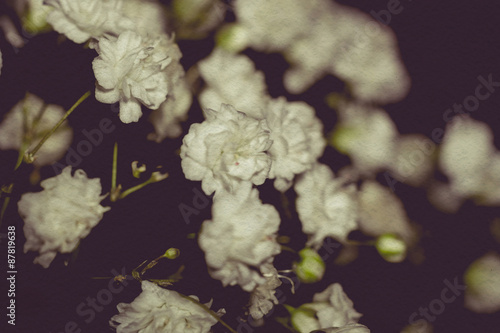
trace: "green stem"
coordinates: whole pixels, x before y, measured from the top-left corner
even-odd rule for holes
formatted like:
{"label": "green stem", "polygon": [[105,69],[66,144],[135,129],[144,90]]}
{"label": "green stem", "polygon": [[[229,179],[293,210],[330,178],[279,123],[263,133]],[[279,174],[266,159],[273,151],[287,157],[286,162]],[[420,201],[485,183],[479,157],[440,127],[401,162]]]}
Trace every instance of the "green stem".
{"label": "green stem", "polygon": [[27,153],[27,160],[30,164],[33,160],[33,157],[42,146],[50,137],[62,124],[77,107],[90,96],[91,92],[89,91],[88,91],[71,107],[56,125],[52,128],[50,132],[47,133],[37,145],[34,149]]}
{"label": "green stem", "polygon": [[141,189],[142,188],[153,182],[154,181],[150,178],[144,182],[129,189],[121,193],[118,199],[122,199],[129,195],[130,194]]}
{"label": "green stem", "polygon": [[[10,202],[10,196],[6,196],[3,203],[2,208],[0,212],[0,227],[1,227],[3,220],[4,215],[8,206]],[[6,189],[4,188],[0,191],[6,193],[10,195],[12,192],[12,191],[14,184],[12,183]]]}
{"label": "green stem", "polygon": [[196,304],[201,307],[219,322],[224,326],[231,332],[234,333],[238,333],[233,329],[218,316],[217,315],[216,313],[203,304],[190,297],[184,295],[180,293],[179,294],[180,296]]}

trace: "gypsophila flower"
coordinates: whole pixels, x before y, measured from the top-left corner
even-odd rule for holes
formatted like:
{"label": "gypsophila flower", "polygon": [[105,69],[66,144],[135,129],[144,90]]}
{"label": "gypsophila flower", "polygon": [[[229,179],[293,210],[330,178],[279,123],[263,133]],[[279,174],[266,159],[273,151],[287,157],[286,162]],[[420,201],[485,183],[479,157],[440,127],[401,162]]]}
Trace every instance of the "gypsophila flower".
{"label": "gypsophila flower", "polygon": [[316,161],[323,153],[326,143],[323,137],[323,126],[321,122],[315,115],[314,109],[304,102],[288,102],[282,97],[269,102],[266,114],[266,118],[270,131],[273,144],[269,150],[272,162],[269,178],[276,179],[274,183],[275,188],[283,193],[291,187],[294,176],[312,168]]}
{"label": "gypsophila flower", "polygon": [[357,228],[358,208],[355,185],[346,185],[346,180],[342,178],[335,178],[333,173],[329,167],[323,164],[318,163],[310,170],[301,175],[294,186],[297,193],[297,210],[302,226],[302,231],[310,236],[307,244],[315,248],[319,248],[324,238],[331,237],[341,241],[346,241],[349,233]]}
{"label": "gypsophila flower", "polygon": [[134,24],[120,13],[124,0],[81,0],[77,1],[71,0],[45,0],[45,4],[54,8],[47,16],[47,22],[53,26],[54,30],[67,36],[68,38],[76,43],[83,43],[91,38],[98,39],[107,34],[117,36],[123,31],[134,28]]}
{"label": "gypsophila flower", "polygon": [[232,105],[222,104],[219,111],[205,109],[207,119],[199,124],[191,125],[189,132],[184,138],[181,148],[182,167],[185,177],[190,180],[202,181],[202,189],[208,195],[219,189],[224,189],[230,191],[241,182],[247,182],[259,185],[263,183],[268,176],[271,163],[271,159],[267,153],[272,143],[265,120],[256,120],[237,110]]}
{"label": "gypsophila flower", "polygon": [[490,252],[474,261],[468,268],[464,276],[467,288],[465,291],[465,302],[464,307],[477,313],[492,313],[500,311],[500,255],[494,252]]}
{"label": "gypsophila flower", "polygon": [[222,192],[217,192],[214,198],[214,203],[212,209],[212,220],[204,221],[199,238],[199,246],[205,253],[205,257],[211,277],[222,281],[223,286],[239,284],[245,291],[252,292],[256,286],[266,283],[266,279],[260,272],[266,273],[270,270],[262,266],[272,263],[274,256],[280,253],[280,247],[276,240],[276,235],[280,221],[279,215],[274,206],[267,204],[262,204],[258,196],[258,191],[252,188],[250,184],[242,184],[234,193]]}
{"label": "gypsophila flower", "polygon": [[265,114],[265,110],[270,97],[267,92],[264,75],[262,72],[256,70],[252,61],[247,57],[243,55],[236,55],[219,48],[216,48],[209,57],[199,62],[198,67],[201,75],[207,86],[199,95],[200,104],[204,108],[218,109],[221,103],[233,105],[238,110],[256,119],[263,119]]}
{"label": "gypsophila flower", "polygon": [[358,104],[351,103],[347,104],[342,103],[339,109],[339,116],[341,120],[335,132],[334,144],[340,151],[349,155],[352,161],[353,165],[361,174],[370,175],[385,168],[390,168],[393,164],[396,157],[398,132],[395,125],[387,113],[381,109],[368,107]]}
{"label": "gypsophila flower", "polygon": [[[65,114],[64,109],[60,106],[51,104],[45,105],[43,101],[39,97],[28,93],[24,99],[16,104],[6,116],[0,126],[0,149],[4,150],[11,149],[19,150],[23,148],[25,150],[32,149],[41,141],[45,134],[51,130]],[[72,141],[73,131],[65,121],[58,129],[42,146],[35,156],[34,165],[39,166],[47,165],[55,162],[61,158],[68,149]]]}
{"label": "gypsophila flower", "polygon": [[356,323],[362,315],[353,308],[353,303],[344,292],[340,284],[334,283],[322,292],[314,295],[312,303],[303,304],[292,312],[292,316],[291,320],[294,327],[301,333],[306,333],[326,327],[343,327],[349,324]]}
{"label": "gypsophila flower", "polygon": [[126,19],[129,19],[134,24],[133,30],[138,33],[144,36],[149,35],[159,35],[165,33],[167,25],[165,12],[164,14],[162,4],[157,0],[124,0],[121,10]]}
{"label": "gypsophila flower", "polygon": [[89,180],[83,170],[76,170],[72,177],[71,172],[71,166],[68,166],[57,176],[42,181],[40,185],[45,189],[40,192],[23,194],[18,204],[18,210],[25,223],[23,230],[27,240],[24,246],[24,251],[39,251],[39,256],[33,261],[47,268],[58,252],[69,253],[74,250],[80,240],[86,237],[93,227],[97,225],[102,218],[104,213],[111,208],[103,207],[99,204],[104,197],[101,193],[101,186],[99,178]]}
{"label": "gypsophila flower", "polygon": [[[208,333],[211,327],[218,321],[200,306],[186,299],[175,291],[162,288],[148,281],[142,281],[142,293],[129,304],[123,303],[118,304],[117,307],[119,314],[112,317],[109,324],[116,329],[117,333]],[[220,309],[217,314],[220,316],[225,313],[224,309]],[[187,297],[200,301],[196,296],[191,295]],[[211,302],[204,304],[210,309]]]}
{"label": "gypsophila flower", "polygon": [[276,291],[275,289],[281,285],[276,268],[271,264],[266,264],[261,266],[261,271],[266,279],[264,283],[257,286],[252,292],[250,296],[250,302],[249,311],[251,316],[256,320],[261,319],[265,315],[269,313],[275,304],[278,304],[278,300],[275,295]]}
{"label": "gypsophila flower", "polygon": [[141,104],[151,109],[157,109],[167,98],[169,74],[169,66],[174,65],[180,58],[180,52],[176,44],[167,35],[160,35],[153,38],[146,38],[132,31],[126,31],[117,38],[107,37],[101,39],[97,47],[99,55],[93,62],[94,73],[97,80],[96,99],[104,103],[110,104],[120,101],[120,118],[124,123],[137,122],[142,115]]}
{"label": "gypsophila flower", "polygon": [[493,143],[493,132],[486,124],[469,118],[461,118],[457,117],[447,126],[439,156],[439,165],[442,170],[450,180],[447,196],[455,197],[458,202],[466,198],[472,198],[478,203],[484,205],[496,205],[500,204],[500,188],[498,184],[500,181],[500,154],[495,147]]}

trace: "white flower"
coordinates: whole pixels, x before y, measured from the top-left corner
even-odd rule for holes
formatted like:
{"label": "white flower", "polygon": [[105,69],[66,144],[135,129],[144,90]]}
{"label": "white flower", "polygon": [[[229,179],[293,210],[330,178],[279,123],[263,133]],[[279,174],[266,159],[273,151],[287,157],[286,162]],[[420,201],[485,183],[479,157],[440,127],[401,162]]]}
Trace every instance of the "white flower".
{"label": "white flower", "polygon": [[[38,97],[28,93],[25,99],[17,103],[5,117],[4,121],[0,125],[0,149],[4,150],[11,149],[20,150],[23,146],[23,139],[26,143],[25,149],[32,149],[39,143],[46,133],[52,129],[65,114],[64,109],[60,106],[51,104],[45,105],[43,101]],[[47,165],[53,163],[61,158],[70,146],[73,135],[72,130],[65,121],[58,129],[43,145],[37,153],[33,163],[37,166]]]}
{"label": "white flower", "polygon": [[198,67],[201,75],[207,86],[199,96],[200,103],[203,108],[217,109],[221,103],[233,105],[237,109],[254,118],[259,119],[264,118],[265,110],[270,97],[267,92],[267,87],[265,81],[264,74],[260,71],[256,71],[254,64],[249,58],[243,55],[236,55],[219,48],[216,48],[209,57],[199,62]]}
{"label": "white flower", "polygon": [[110,104],[120,101],[120,118],[124,123],[137,122],[142,115],[141,103],[151,109],[157,109],[167,98],[169,75],[178,75],[168,71],[169,67],[175,65],[180,57],[180,52],[176,44],[164,34],[153,38],[145,38],[132,31],[126,31],[117,38],[107,37],[100,39],[97,49],[99,56],[93,60],[93,68],[97,80],[96,99],[101,102]]}
{"label": "white flower", "polygon": [[187,113],[192,103],[192,94],[184,78],[180,78],[175,84],[169,85],[171,88],[167,97],[166,101],[161,104],[159,108],[151,113],[149,120],[154,127],[156,133],[150,133],[148,138],[157,142],[161,142],[166,138],[178,138],[182,133],[180,122],[187,120]]}
{"label": "white flower", "polygon": [[340,284],[334,283],[322,292],[314,294],[313,303],[304,304],[292,311],[291,320],[293,325],[300,333],[308,333],[315,330],[332,327],[337,328],[346,326],[349,327],[348,324],[355,324],[362,315],[353,308],[353,303],[344,292]]}
{"label": "white flower", "polygon": [[[241,24],[247,32],[248,38],[248,44],[260,51],[270,52],[283,50],[299,38],[308,36],[308,32],[309,26],[317,13],[317,9],[309,1],[295,0],[276,0],[272,1],[262,0],[255,0],[251,1],[241,0],[236,0],[234,3],[234,8],[239,24]],[[318,1],[312,1],[316,5]]]}
{"label": "white flower", "polygon": [[[116,328],[117,333],[208,333],[211,327],[218,321],[200,306],[184,298],[177,292],[159,287],[155,284],[148,281],[142,281],[142,293],[129,304],[123,303],[118,304],[117,307],[119,314],[112,317],[110,321],[110,325]],[[195,295],[188,296],[196,301],[200,301]],[[225,313],[224,309],[220,309],[217,314],[221,315]],[[211,302],[204,304],[210,308]]]}
{"label": "white flower", "polygon": [[411,242],[415,234],[412,228],[404,207],[399,198],[388,188],[375,181],[364,181],[359,191],[358,197],[359,201],[359,228],[367,235],[377,237],[388,233],[398,235],[406,242]]}
{"label": "white flower", "polygon": [[148,34],[153,35],[157,35],[165,33],[167,24],[166,19],[166,15],[163,10],[164,10],[160,2],[156,0],[123,0],[122,13],[127,19],[133,22],[134,26],[132,30],[144,36]]}
{"label": "white flower", "polygon": [[281,285],[276,268],[271,264],[262,265],[261,270],[266,279],[265,283],[258,285],[252,292],[250,296],[250,304],[249,311],[251,316],[256,320],[260,319],[269,312],[273,308],[274,304],[278,304],[278,300],[275,295],[276,291],[275,289]]}
{"label": "white flower", "polygon": [[440,167],[450,180],[449,187],[449,191],[451,196],[459,198],[474,198],[477,203],[487,205],[496,205],[500,204],[500,188],[498,185],[500,181],[500,154],[496,149],[493,143],[493,134],[490,128],[484,123],[468,118],[464,119],[456,117],[447,127],[439,155],[439,163]]}
{"label": "white flower", "polygon": [[269,176],[270,180],[276,178],[274,185],[276,189],[283,192],[289,189],[292,184],[294,176],[312,168],[312,167],[323,153],[326,143],[323,137],[323,126],[321,122],[315,115],[314,109],[304,102],[288,102],[282,97],[269,102],[266,114],[266,118],[270,131],[273,143],[268,152],[273,160]]}
{"label": "white flower", "polygon": [[405,97],[409,90],[410,84],[409,76],[400,58],[396,38],[391,29],[380,23],[368,15],[356,9],[329,1],[325,1],[316,7],[324,7],[323,11],[314,18],[308,26],[308,36],[291,45],[285,52],[286,57],[293,66],[285,74],[284,80],[286,89],[293,93],[301,93],[325,74],[331,74],[347,82],[352,94],[360,100],[384,103],[397,101]]}
{"label": "white flower", "polygon": [[182,159],[182,169],[188,180],[202,181],[202,189],[208,195],[219,189],[225,188],[230,191],[241,182],[249,182],[260,186],[268,176],[271,163],[271,159],[267,153],[272,143],[269,137],[269,132],[265,120],[257,120],[247,116],[230,105],[222,104],[219,112],[209,109],[205,110],[207,118],[203,123],[191,125],[188,135],[184,137],[180,155]]}
{"label": "white flower", "polygon": [[334,178],[334,174],[328,166],[318,163],[310,170],[301,175],[294,186],[297,193],[297,199],[296,204],[303,232],[310,235],[307,245],[317,248],[322,244],[323,239],[330,236],[340,241],[346,241],[349,233],[357,228],[358,207],[357,205],[356,190],[354,185],[345,185],[346,181],[341,178]]}
{"label": "white flower", "polygon": [[336,131],[334,140],[337,148],[340,151],[349,155],[352,161],[354,166],[360,173],[369,175],[382,169],[390,167],[396,157],[398,132],[395,125],[385,111],[380,109],[370,108],[357,104],[343,104],[339,109],[339,115],[341,119],[340,124]]}
{"label": "white flower", "polygon": [[102,37],[106,34],[110,34],[116,36],[128,29],[133,29],[133,23],[121,14],[121,10],[124,0],[46,0],[45,4],[54,8],[47,16],[47,22],[52,25],[56,31],[67,36],[68,38],[76,43],[83,43],[91,38],[98,39]]}
{"label": "white flower", "polygon": [[258,191],[249,185],[241,185],[235,193],[221,192],[216,193],[212,210],[212,220],[204,221],[199,238],[199,246],[205,253],[205,257],[211,277],[221,280],[223,285],[239,285],[246,291],[251,292],[257,286],[265,283],[266,279],[260,272],[265,274],[269,272],[268,264],[272,263],[274,256],[280,253],[280,247],[275,238],[280,222],[279,214],[272,205],[262,203],[258,197]]}
{"label": "white flower", "polygon": [[479,313],[492,313],[500,311],[500,256],[496,253],[489,253],[474,261],[465,272],[465,280],[467,288],[465,291],[465,307],[470,310]]}
{"label": "white flower", "polygon": [[83,170],[76,170],[74,176],[71,175],[71,167],[68,166],[57,176],[42,181],[41,186],[45,189],[40,192],[23,194],[18,204],[19,213],[25,222],[23,230],[27,240],[24,246],[24,252],[30,250],[37,251],[41,254],[33,261],[47,268],[58,252],[69,253],[74,250],[79,241],[87,236],[92,228],[96,226],[102,218],[104,212],[108,211],[110,207],[102,207],[99,203],[105,197],[101,195],[101,185],[99,179],[88,179]]}

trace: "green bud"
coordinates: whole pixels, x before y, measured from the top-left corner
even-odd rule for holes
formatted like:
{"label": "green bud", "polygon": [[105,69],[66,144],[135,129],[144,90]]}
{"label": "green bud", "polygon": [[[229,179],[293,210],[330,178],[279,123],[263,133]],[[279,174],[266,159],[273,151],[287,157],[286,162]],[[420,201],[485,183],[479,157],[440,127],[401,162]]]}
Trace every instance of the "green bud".
{"label": "green bud", "polygon": [[397,236],[393,234],[384,234],[377,239],[375,244],[376,248],[379,253],[386,261],[394,263],[402,262],[406,258],[407,247],[404,241]]}
{"label": "green bud", "polygon": [[309,332],[316,329],[320,328],[318,320],[316,316],[316,311],[309,309],[305,306],[302,306],[291,312],[291,322],[293,327],[299,332]]}
{"label": "green bud", "polygon": [[170,248],[165,252],[164,257],[165,257],[169,259],[176,259],[180,254],[180,250],[176,248]]}
{"label": "green bud", "polygon": [[237,53],[243,50],[247,47],[248,43],[248,39],[246,30],[242,26],[235,24],[227,24],[220,29],[217,33],[216,38],[216,45],[228,51],[232,52]]}
{"label": "green bud", "polygon": [[299,253],[300,258],[301,258],[300,262],[294,262],[293,270],[300,280],[301,282],[308,283],[313,283],[321,280],[324,274],[325,270],[325,265],[323,261],[319,255],[315,250],[308,248],[303,248]]}

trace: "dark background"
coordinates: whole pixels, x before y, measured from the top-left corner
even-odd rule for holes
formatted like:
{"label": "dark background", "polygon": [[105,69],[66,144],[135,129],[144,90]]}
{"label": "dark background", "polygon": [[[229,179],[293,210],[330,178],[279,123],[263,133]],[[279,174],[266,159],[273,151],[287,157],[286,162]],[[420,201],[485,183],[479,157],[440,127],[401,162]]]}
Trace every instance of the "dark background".
{"label": "dark background", "polygon": [[[1,232],[6,233],[7,225],[15,225],[17,230],[16,326],[13,332],[62,333],[67,322],[74,321],[83,332],[111,332],[107,321],[117,312],[116,303],[129,303],[141,292],[139,283],[132,281],[88,323],[75,312],[78,305],[107,287],[109,279],[97,280],[90,277],[111,277],[111,269],[121,271],[124,266],[127,273],[146,259],[153,259],[170,247],[180,248],[181,256],[174,261],[163,261],[146,275],[151,278],[165,278],[185,263],[184,279],[175,285],[175,290],[187,294],[196,294],[204,303],[214,297],[213,309],[224,307],[228,312],[222,319],[240,332],[280,332],[286,330],[269,317],[262,329],[238,321],[248,319],[242,308],[249,296],[238,287],[222,288],[221,283],[209,277],[203,255],[195,240],[185,238],[187,234],[197,232],[202,222],[210,217],[210,205],[203,209],[186,224],[179,210],[181,203],[193,207],[193,189],[200,189],[200,182],[185,181],[176,152],[183,139],[166,139],[160,144],[146,140],[146,135],[154,130],[146,119],[149,111],[145,110],[140,122],[124,125],[118,119],[115,106],[99,103],[92,95],[68,118],[74,133],[72,148],[85,138],[81,131],[95,129],[103,118],[111,119],[116,128],[78,165],[91,178],[100,177],[104,193],[109,191],[113,143],[119,141],[118,182],[127,188],[138,183],[130,174],[130,163],[134,160],[146,163],[150,170],[159,165],[171,175],[167,180],[147,187],[112,205],[112,209],[82,242],[77,259],[68,266],[63,263],[70,257],[58,254],[48,270],[32,263],[36,253],[23,254],[23,222],[17,214],[16,203],[23,192],[40,190],[40,186],[31,186],[27,180],[32,168],[24,165],[15,176],[16,186]],[[408,324],[409,316],[440,296],[444,279],[462,281],[463,272],[471,262],[488,251],[500,248],[490,235],[489,223],[500,212],[493,208],[478,208],[468,201],[456,215],[441,214],[429,204],[425,191],[397,183],[395,192],[402,200],[410,218],[423,226],[425,233],[420,245],[424,249],[425,261],[419,266],[406,261],[399,264],[386,263],[372,247],[361,247],[357,261],[343,267],[333,265],[337,251],[326,261],[327,271],[323,281],[312,285],[300,284],[298,294],[292,295],[286,282],[279,288],[282,302],[294,306],[311,301],[314,293],[321,291],[334,282],[340,283],[362,317],[360,321],[376,333],[398,332]],[[421,133],[429,137],[434,128],[445,128],[444,111],[474,92],[478,76],[492,74],[495,81],[500,81],[498,8],[493,1],[409,1],[402,1],[403,11],[393,17],[389,25],[397,35],[401,54],[412,80],[411,93],[401,102],[385,106],[401,133]],[[67,110],[86,90],[94,91],[95,83],[91,65],[95,52],[67,40],[58,44],[58,34],[53,32],[28,38],[24,48],[16,50],[0,35],[0,45],[4,63],[0,77],[0,113],[5,115],[29,90],[49,103],[59,104]],[[323,97],[331,91],[342,91],[342,82],[327,76],[301,95],[288,95],[282,85],[282,76],[288,64],[277,54],[265,55],[246,49],[258,68],[264,71],[271,95],[275,97],[283,95],[290,100],[303,100],[314,106],[325,127],[325,135],[333,128],[336,120],[335,112],[327,107]],[[500,315],[480,315],[463,309],[463,294],[433,321],[435,332],[499,332]],[[292,237],[291,247],[297,250],[302,248],[306,240],[293,207],[294,193],[287,192],[293,214],[289,219],[283,210],[280,196],[269,181],[259,188],[263,201],[276,205],[282,218],[280,234]],[[185,70],[209,54],[213,46],[211,37],[201,41],[179,41]],[[496,133],[500,123],[500,92],[495,92],[471,117],[486,122]],[[0,154],[0,172],[2,184],[11,180],[17,152],[3,150]],[[350,163],[349,159],[328,147],[322,160],[336,170]],[[388,1],[339,1],[367,12],[386,9]],[[201,109],[195,100],[184,128],[186,134],[191,123],[202,121]],[[278,269],[290,269],[293,256],[285,252],[274,261]],[[54,176],[54,170],[49,165],[41,170],[42,179]],[[273,315],[286,316],[284,308],[278,304]],[[228,331],[218,324],[214,332]],[[6,242],[2,240],[1,251],[6,254]],[[2,3],[1,10],[13,15]],[[110,205],[109,198],[102,205]],[[1,292],[3,300],[7,289]]]}

